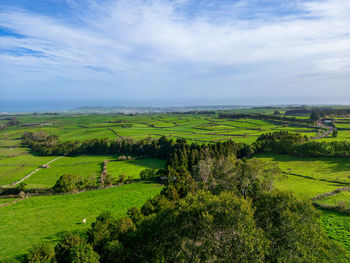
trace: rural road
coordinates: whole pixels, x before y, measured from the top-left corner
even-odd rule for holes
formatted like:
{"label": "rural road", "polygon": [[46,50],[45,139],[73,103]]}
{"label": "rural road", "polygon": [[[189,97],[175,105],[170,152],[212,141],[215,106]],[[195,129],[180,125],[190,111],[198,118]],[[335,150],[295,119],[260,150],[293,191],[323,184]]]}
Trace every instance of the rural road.
{"label": "rural road", "polygon": [[319,121],[318,119],[317,126],[321,128],[325,128],[327,130],[323,132],[323,133],[312,138],[314,140],[318,139],[323,138],[331,134],[335,129],[334,127],[330,126],[328,126],[323,123],[324,119],[320,119]]}
{"label": "rural road", "polygon": [[16,185],[20,183],[31,176],[32,175],[41,169],[42,169],[41,166],[46,165],[48,165],[53,162],[63,157],[64,156],[59,156],[61,157],[58,157],[52,160],[47,163],[40,166],[40,167],[33,171],[31,173],[24,177],[20,180],[9,185],[3,185],[0,187],[7,187]]}

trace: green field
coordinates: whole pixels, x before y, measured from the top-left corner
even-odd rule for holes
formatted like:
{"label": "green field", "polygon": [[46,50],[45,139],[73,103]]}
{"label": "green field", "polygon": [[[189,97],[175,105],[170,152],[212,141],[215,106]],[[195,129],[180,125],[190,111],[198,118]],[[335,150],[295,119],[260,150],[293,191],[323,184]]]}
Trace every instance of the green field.
{"label": "green field", "polygon": [[33,126],[23,126],[9,127],[0,132],[0,138],[6,138],[6,140],[0,143],[7,146],[12,145],[18,145],[20,137],[27,131],[35,132],[44,131],[50,134],[55,134],[59,136],[62,141],[73,140],[84,140],[92,138],[107,138],[111,139],[119,137],[130,137],[136,139],[144,138],[150,136],[154,137],[167,136],[173,138],[184,138],[190,141],[207,142],[223,141],[228,139],[232,139],[238,142],[243,142],[250,143],[254,142],[259,135],[263,133],[281,130],[288,130],[312,137],[317,133],[317,129],[289,123],[283,123],[283,125],[273,122],[251,119],[240,119],[236,120],[226,119],[218,119],[216,115],[166,114],[142,114],[134,116],[117,115],[63,115],[17,116],[17,119],[23,124],[33,124]]}
{"label": "green field", "polygon": [[341,158],[302,158],[284,155],[270,154],[260,154],[255,156],[262,160],[273,162],[278,162],[280,167],[283,172],[301,175],[311,177],[319,180],[320,179],[332,181],[337,181],[346,183],[350,183],[350,163],[349,159]]}
{"label": "green field", "polygon": [[130,177],[134,179],[139,179],[140,177],[139,175],[141,171],[142,171],[148,168],[159,169],[160,169],[164,168],[165,164],[165,160],[151,159],[140,159],[136,160],[121,161],[113,162],[109,162],[107,168],[108,166],[107,170],[108,174],[112,175],[115,179],[118,179],[120,175],[126,175],[126,177]]}
{"label": "green field", "polygon": [[350,253],[350,215],[345,214],[337,212],[326,210],[321,210],[322,214],[321,219],[321,223],[325,230],[328,236],[333,239],[338,241],[348,252],[349,255]]}
{"label": "green field", "polygon": [[18,156],[7,158],[0,159],[0,185],[7,185],[16,182],[35,170],[40,166],[58,157],[51,156],[45,157],[40,156],[36,156],[29,154],[24,154]]}
{"label": "green field", "polygon": [[319,203],[334,206],[340,206],[346,209],[349,209],[350,211],[350,192],[348,191],[344,191],[330,196],[317,200],[317,203]]}
{"label": "green field", "polygon": [[[87,115],[63,114],[61,115],[26,115],[16,116],[20,124],[0,131],[0,185],[8,185],[21,179],[42,165],[58,157],[56,156],[36,156],[30,153],[28,149],[20,147],[21,137],[25,132],[44,132],[57,135],[61,141],[77,140],[79,141],[96,138],[105,138],[114,139],[126,137],[137,139],[165,136],[172,139],[183,138],[189,142],[210,143],[231,139],[237,142],[254,143],[260,134],[284,130],[312,137],[316,135],[319,128],[300,124],[250,119],[219,119],[216,114],[138,114],[134,115],[112,114],[91,114]],[[117,216],[123,215],[130,206],[140,206],[149,198],[160,192],[161,188],[158,184],[139,182],[102,190],[89,191],[78,194],[34,197],[0,208],[0,258],[9,259],[24,253],[32,244],[41,240],[55,243],[64,230],[84,232],[100,212],[108,210]],[[283,173],[280,180],[276,180],[274,184],[277,189],[291,192],[300,198],[310,199],[320,194],[332,191],[350,183],[350,159],[334,158],[302,158],[272,154],[260,154],[255,157],[268,162],[278,162]],[[76,174],[84,177],[93,176],[97,179],[101,172],[104,160],[111,160],[107,165],[107,172],[117,180],[121,174],[138,180],[141,171],[147,168],[163,169],[166,161],[154,159],[137,159],[117,162],[118,155],[83,155],[81,156],[65,156],[51,163],[49,168],[43,168],[25,180],[28,188],[51,188],[60,176],[66,174]],[[322,210],[322,224],[330,237],[341,242],[350,252],[349,216],[340,213]],[[350,118],[337,119],[338,137],[334,138],[330,136],[319,140],[323,141],[335,141],[350,140]],[[342,192],[335,195],[317,200],[318,203],[336,206],[340,203],[348,209],[350,205],[350,192]],[[268,108],[264,109],[241,109],[234,112],[247,112],[273,113],[277,109]],[[0,205],[18,199],[16,198],[0,199]],[[85,216],[88,224],[84,225],[80,223]],[[337,181],[342,183],[328,182]]]}
{"label": "green field", "polygon": [[143,170],[149,168],[153,168],[157,169],[164,168],[164,161],[155,159],[146,159],[122,161],[115,161],[117,156],[98,155],[96,156],[88,156],[64,157],[51,164],[50,168],[42,169],[24,181],[27,185],[28,188],[52,188],[61,175],[68,174],[80,175],[84,177],[93,176],[97,178],[100,174],[102,170],[102,164],[104,160],[113,160],[108,163],[108,173],[116,179],[118,179],[121,174],[124,174],[127,178],[130,177],[134,179],[139,177],[139,173]]}
{"label": "green field", "polygon": [[[63,231],[73,231],[84,232],[102,211],[111,211],[114,216],[121,216],[126,214],[127,209],[133,206],[141,207],[147,199],[159,193],[161,189],[160,185],[144,182],[129,184],[107,189],[101,190],[90,191],[72,195],[71,194],[63,195],[30,197],[30,198],[5,207],[0,207],[0,259],[9,259],[24,253],[35,243],[42,241],[47,241],[55,243]],[[87,219],[86,225],[81,224],[83,217]]]}
{"label": "green field", "polygon": [[292,175],[287,175],[284,179],[275,181],[275,187],[280,190],[287,191],[291,192],[299,198],[310,199],[320,194],[333,191],[338,188],[343,187],[343,185],[338,184],[313,180]]}

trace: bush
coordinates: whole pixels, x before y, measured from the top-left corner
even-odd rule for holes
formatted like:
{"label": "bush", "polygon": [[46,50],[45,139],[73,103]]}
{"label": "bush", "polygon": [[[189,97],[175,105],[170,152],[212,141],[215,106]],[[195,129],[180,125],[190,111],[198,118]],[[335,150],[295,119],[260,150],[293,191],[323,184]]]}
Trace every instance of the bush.
{"label": "bush", "polygon": [[147,168],[149,169],[146,169],[140,172],[140,175],[141,179],[145,180],[147,179],[151,179],[155,177],[156,175],[156,170],[154,169]]}
{"label": "bush", "polygon": [[27,184],[23,182],[21,182],[17,187],[17,189],[21,192],[25,191],[26,186]]}
{"label": "bush", "polygon": [[119,181],[120,183],[124,183],[127,179],[127,176],[125,174],[121,174],[120,176],[119,174]]}
{"label": "bush", "polygon": [[87,262],[92,263],[99,263],[99,257],[97,253],[93,249],[91,245],[89,244],[82,238],[78,235],[75,235],[71,233],[66,233],[60,241],[55,247],[55,254],[57,263],[83,263]]}
{"label": "bush", "polygon": [[97,185],[97,181],[95,176],[90,176],[86,178],[85,178],[80,175],[62,175],[57,181],[52,189],[56,192],[75,192],[80,190],[89,189],[95,188]]}
{"label": "bush", "polygon": [[24,262],[31,263],[39,263],[46,262],[44,263],[56,262],[55,259],[55,255],[53,247],[47,244],[43,243],[39,243],[29,250],[29,252]]}
{"label": "bush", "polygon": [[57,181],[54,186],[53,189],[55,192],[73,192],[78,191],[83,181],[83,179],[81,176],[77,175],[62,175]]}

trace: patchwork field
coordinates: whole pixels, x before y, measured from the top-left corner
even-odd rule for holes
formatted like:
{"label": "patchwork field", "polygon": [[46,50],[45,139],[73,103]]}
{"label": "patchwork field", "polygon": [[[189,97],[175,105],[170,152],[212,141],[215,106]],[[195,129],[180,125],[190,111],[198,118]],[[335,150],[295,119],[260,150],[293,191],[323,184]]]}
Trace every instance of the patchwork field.
{"label": "patchwork field", "polygon": [[[48,241],[54,244],[64,231],[71,231],[84,232],[101,212],[106,211],[111,211],[114,216],[120,216],[125,214],[128,208],[135,206],[138,207],[142,206],[145,201],[157,194],[161,191],[161,186],[156,184],[144,182],[128,184],[112,188],[101,190],[90,191],[72,195],[70,194],[64,195],[32,197],[8,206],[0,207],[0,259],[7,260],[24,253],[35,243],[42,241]],[[87,218],[87,224],[82,224],[82,218]]]}
{"label": "patchwork field", "polygon": [[167,114],[144,114],[132,116],[122,115],[62,115],[18,116],[17,118],[21,125],[14,127],[10,127],[3,131],[0,131],[0,138],[6,138],[6,140],[0,140],[0,145],[7,146],[18,145],[20,137],[27,131],[35,132],[44,131],[50,134],[55,134],[59,136],[61,141],[74,140],[84,140],[92,138],[107,138],[111,139],[121,137],[130,137],[136,139],[144,138],[149,136],[154,137],[166,136],[174,138],[184,138],[190,141],[195,141],[201,143],[207,143],[232,139],[238,142],[243,142],[250,143],[254,142],[259,135],[263,133],[281,130],[288,130],[312,137],[317,134],[317,128],[309,127],[302,125],[297,126],[291,123],[278,124],[280,123],[251,119],[240,119],[236,120],[226,119],[218,119],[216,115]]}
{"label": "patchwork field", "polygon": [[[96,138],[106,138],[113,139],[127,137],[134,139],[165,136],[175,139],[183,138],[190,142],[209,143],[231,139],[237,142],[252,143],[263,133],[285,130],[313,137],[321,130],[317,127],[251,119],[219,119],[216,114],[205,115],[199,114],[153,114],[127,115],[116,114],[104,115],[80,115],[69,114],[65,115],[38,115],[16,116],[20,124],[0,131],[0,186],[8,185],[18,181],[41,166],[57,158],[58,156],[41,157],[33,155],[26,149],[20,147],[20,138],[26,131],[47,133],[58,135],[61,141],[77,140],[81,141]],[[139,182],[102,190],[89,191],[73,195],[39,196],[22,200],[16,197],[3,199],[0,198],[0,258],[9,259],[24,253],[34,243],[40,240],[54,243],[64,230],[83,232],[100,212],[108,210],[118,217],[124,214],[130,206],[140,206],[149,198],[159,193],[162,187],[153,183]],[[275,182],[275,187],[281,190],[293,192],[299,198],[310,199],[320,194],[333,191],[350,183],[350,160],[340,158],[301,158],[271,154],[261,154],[254,157],[270,162],[278,162],[283,172],[281,179]],[[148,168],[159,169],[164,168],[165,161],[154,159],[141,159],[117,161],[118,155],[86,155],[70,157],[65,156],[50,163],[50,168],[42,168],[23,181],[27,188],[51,188],[60,176],[66,174],[76,174],[86,177],[93,176],[97,179],[103,169],[103,160],[111,160],[107,165],[107,171],[116,181],[121,174],[138,180],[141,171]],[[322,210],[321,221],[329,236],[340,242],[350,251],[350,216],[340,213]],[[316,201],[321,204],[335,206],[341,205],[345,208],[350,209],[350,192],[342,192]],[[337,119],[338,137],[329,136],[319,140],[328,141],[350,140],[350,118]],[[264,109],[263,113],[273,113],[273,109]],[[83,225],[80,220],[87,218],[87,224]],[[14,202],[6,207],[1,205],[9,202]],[[255,112],[250,110],[242,110],[242,112]]]}

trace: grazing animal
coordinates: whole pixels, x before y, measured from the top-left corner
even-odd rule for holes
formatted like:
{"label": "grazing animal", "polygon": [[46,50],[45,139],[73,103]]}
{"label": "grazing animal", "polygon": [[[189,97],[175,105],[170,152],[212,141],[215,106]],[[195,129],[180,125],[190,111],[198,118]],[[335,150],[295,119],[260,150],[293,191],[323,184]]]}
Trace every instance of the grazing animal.
{"label": "grazing animal", "polygon": [[86,218],[83,219],[83,224],[87,223],[86,222]]}

